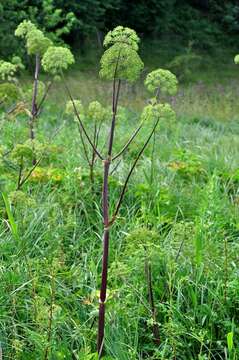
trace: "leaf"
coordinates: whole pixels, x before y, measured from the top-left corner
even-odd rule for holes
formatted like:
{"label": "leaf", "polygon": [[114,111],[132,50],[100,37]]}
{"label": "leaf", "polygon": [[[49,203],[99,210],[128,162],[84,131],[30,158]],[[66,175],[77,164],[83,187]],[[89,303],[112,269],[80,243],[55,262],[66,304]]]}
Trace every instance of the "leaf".
{"label": "leaf", "polygon": [[18,228],[13,215],[10,204],[7,194],[6,194],[2,192],[2,196],[4,201],[5,206],[8,218],[11,231],[13,235],[13,236],[18,243],[20,241],[20,237],[18,232]]}
{"label": "leaf", "polygon": [[233,332],[229,332],[227,335],[227,344],[229,352],[231,352],[233,348]]}

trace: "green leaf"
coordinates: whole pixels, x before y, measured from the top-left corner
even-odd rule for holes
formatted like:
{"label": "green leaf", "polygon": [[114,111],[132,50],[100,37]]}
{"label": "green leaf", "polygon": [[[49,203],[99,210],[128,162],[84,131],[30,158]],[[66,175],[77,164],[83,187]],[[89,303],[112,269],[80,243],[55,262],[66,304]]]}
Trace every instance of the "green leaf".
{"label": "green leaf", "polygon": [[233,332],[229,332],[227,335],[227,344],[229,352],[231,352],[233,348]]}
{"label": "green leaf", "polygon": [[6,194],[2,192],[2,196],[4,201],[5,206],[8,218],[11,231],[13,235],[13,236],[18,243],[20,241],[20,237],[18,232],[18,228],[13,215],[10,204],[7,194]]}

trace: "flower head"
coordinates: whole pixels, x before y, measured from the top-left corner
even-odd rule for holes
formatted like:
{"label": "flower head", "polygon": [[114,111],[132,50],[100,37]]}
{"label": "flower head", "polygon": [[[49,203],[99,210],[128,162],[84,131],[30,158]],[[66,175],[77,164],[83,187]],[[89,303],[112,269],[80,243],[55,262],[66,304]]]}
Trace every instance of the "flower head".
{"label": "flower head", "polygon": [[[73,104],[71,100],[70,100],[66,103],[65,112],[66,114],[71,115],[75,115],[75,109],[76,107],[77,112],[80,116],[84,114],[84,108],[81,101],[76,99],[72,101],[74,101],[74,105]],[[73,106],[75,105],[75,107]]]}
{"label": "flower head", "polygon": [[170,121],[175,120],[175,113],[174,111],[168,103],[164,103],[166,104],[150,104],[144,107],[141,117],[142,121],[146,121],[146,122],[159,119],[166,119]]}
{"label": "flower head", "polygon": [[15,56],[15,54],[12,58],[12,64],[16,65],[17,69],[20,70],[24,70],[25,68],[24,63],[23,65],[21,58],[19,56]]}
{"label": "flower head", "polygon": [[111,46],[117,43],[126,44],[136,51],[138,50],[138,44],[140,40],[135,31],[127,27],[119,26],[116,27],[116,28],[111,31],[109,31],[105,37],[104,42],[104,46],[107,47]]}
{"label": "flower head", "polygon": [[157,69],[149,73],[146,78],[145,83],[146,88],[147,87],[148,91],[153,92],[157,91],[158,89],[164,94],[175,95],[177,91],[177,87],[178,83],[176,76],[171,72],[168,70],[161,69]]}
{"label": "flower head", "polygon": [[43,55],[47,49],[52,43],[51,40],[44,36],[43,32],[37,29],[35,29],[28,33],[27,38],[26,36],[27,41],[26,44],[27,50],[29,55],[37,55],[35,54]]}
{"label": "flower head", "polygon": [[13,78],[17,70],[17,66],[16,65],[6,61],[0,60],[0,79],[3,80],[9,80],[7,81],[13,80]]}
{"label": "flower head", "polygon": [[101,59],[101,64],[100,77],[110,80],[115,79],[113,78],[127,80],[133,82],[137,80],[144,65],[137,52],[128,45],[123,43],[122,44],[116,43],[112,46],[107,50],[106,50]]}
{"label": "flower head", "polygon": [[4,103],[11,103],[15,101],[19,98],[19,90],[17,86],[13,83],[6,82],[1,84],[0,85],[0,101],[4,101]]}
{"label": "flower head", "polygon": [[27,50],[29,55],[37,55],[35,54],[43,55],[47,48],[52,44],[50,39],[47,38],[43,33],[43,32],[38,29],[37,28],[34,24],[29,21],[24,20],[23,22],[19,24],[15,32],[15,35],[26,39],[26,44]]}
{"label": "flower head", "polygon": [[27,20],[23,20],[18,26],[16,30],[15,31],[15,36],[24,38],[25,37],[33,30],[36,30],[37,28],[31,21]]}
{"label": "flower head", "polygon": [[11,155],[13,159],[15,159],[20,162],[21,160],[22,162],[22,158],[30,160],[33,158],[33,149],[31,145],[27,142],[23,143],[25,144],[17,144],[13,150]]}
{"label": "flower head", "polygon": [[45,53],[42,59],[42,65],[45,71],[50,73],[53,75],[59,74],[62,70],[66,70],[70,65],[74,63],[74,57],[70,50],[67,48],[59,46],[50,46]]}
{"label": "flower head", "polygon": [[93,101],[89,104],[88,109],[88,116],[89,118],[94,120],[97,122],[103,122],[106,117],[106,109],[97,101]]}
{"label": "flower head", "polygon": [[234,60],[235,64],[237,64],[238,66],[239,62],[239,54],[235,56]]}

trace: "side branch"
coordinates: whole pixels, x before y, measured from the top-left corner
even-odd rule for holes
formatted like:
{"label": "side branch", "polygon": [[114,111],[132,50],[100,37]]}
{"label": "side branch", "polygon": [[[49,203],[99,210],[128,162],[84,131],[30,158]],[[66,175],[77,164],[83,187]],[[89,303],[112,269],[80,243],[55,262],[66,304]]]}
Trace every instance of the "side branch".
{"label": "side branch", "polygon": [[79,129],[80,137],[83,147],[85,157],[88,164],[89,165],[90,165],[90,161],[87,151],[85,142],[83,136],[82,131],[82,129],[79,123],[78,126],[79,124]]}
{"label": "side branch", "polygon": [[114,78],[113,95],[113,103],[112,108],[113,114],[111,126],[109,138],[109,144],[108,153],[108,157],[111,158],[113,145],[114,137],[115,126],[116,120],[117,109],[118,105],[119,97],[121,83],[120,79],[118,82],[117,91],[115,91],[115,80]]}
{"label": "side branch", "polygon": [[128,174],[126,179],[122,190],[115,210],[109,224],[112,225],[116,219],[117,216],[119,211],[125,194],[129,180],[140,158],[148,144],[152,137],[157,126],[159,122],[159,118],[158,118],[147,140],[138,154]]}
{"label": "side branch", "polygon": [[119,157],[125,152],[132,142],[142,127],[142,122],[139,126],[134,132],[128,141],[124,146],[121,151],[112,158],[112,161],[116,160]]}
{"label": "side branch", "polygon": [[37,113],[36,116],[40,116],[39,115],[41,111],[41,109],[46,99],[51,87],[53,83],[53,81],[49,81],[51,82],[48,84],[46,89],[42,97],[42,99],[41,99],[37,109]]}
{"label": "side branch", "polygon": [[[36,55],[35,60],[35,70],[33,88],[32,102],[31,111],[31,115],[29,120],[30,134],[30,139],[33,140],[34,140],[35,136],[34,129],[34,121],[37,115],[38,110],[36,100],[37,102],[38,86],[38,80],[40,69],[40,56],[38,55]],[[34,158],[33,163],[35,162],[35,159]]]}
{"label": "side branch", "polygon": [[105,159],[103,157],[93,143],[88,134],[84,126],[76,108],[74,100],[66,83],[64,78],[63,77],[64,81],[64,85],[72,103],[74,110],[76,116],[78,120],[82,130],[86,137],[88,141],[92,148],[100,159],[103,160]]}

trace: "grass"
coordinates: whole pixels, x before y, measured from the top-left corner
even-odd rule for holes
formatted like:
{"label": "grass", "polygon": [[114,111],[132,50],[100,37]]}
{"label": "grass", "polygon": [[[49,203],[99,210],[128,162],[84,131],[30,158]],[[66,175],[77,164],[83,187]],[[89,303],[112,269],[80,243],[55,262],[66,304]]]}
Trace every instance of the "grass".
{"label": "grass", "polygon": [[[183,84],[174,104],[178,117],[175,123],[162,122],[157,130],[153,181],[150,176],[152,143],[148,148],[130,182],[129,189],[117,223],[113,228],[110,255],[109,288],[107,302],[107,323],[105,345],[107,359],[129,360],[144,359],[180,360],[197,359],[239,359],[238,343],[239,331],[238,295],[239,287],[238,272],[239,200],[238,193],[239,175],[238,168],[239,158],[238,89],[237,77],[232,66],[227,80],[218,81],[218,73],[208,79],[210,71],[200,72],[200,78],[209,81]],[[89,185],[89,177],[76,124],[64,115],[65,94],[60,84],[55,86],[50,102],[46,106],[38,123],[37,137],[40,142],[46,142],[60,125],[65,125],[56,135],[53,147],[19,193],[14,193],[17,177],[11,153],[0,165],[1,187],[5,197],[0,199],[0,247],[0,338],[4,359],[14,360],[51,359],[94,359],[96,348],[96,332],[101,251],[101,213],[99,203],[101,194],[102,166],[98,162],[94,194]],[[120,103],[128,108],[122,112],[117,128],[115,153],[133,130],[138,120],[138,113],[145,102],[146,95],[140,86],[135,89],[126,88]],[[102,84],[92,70],[80,71],[76,69],[67,77],[73,93],[86,103],[96,98],[101,101],[110,91],[107,83]],[[134,157],[149,130],[144,128],[141,135],[131,147],[110,179],[111,199],[116,202],[120,188]],[[27,128],[24,117],[6,121],[1,131],[0,144],[6,150],[27,138]],[[160,342],[156,344],[153,331],[154,322],[150,308],[145,263],[146,257],[151,266],[153,291]]]}

